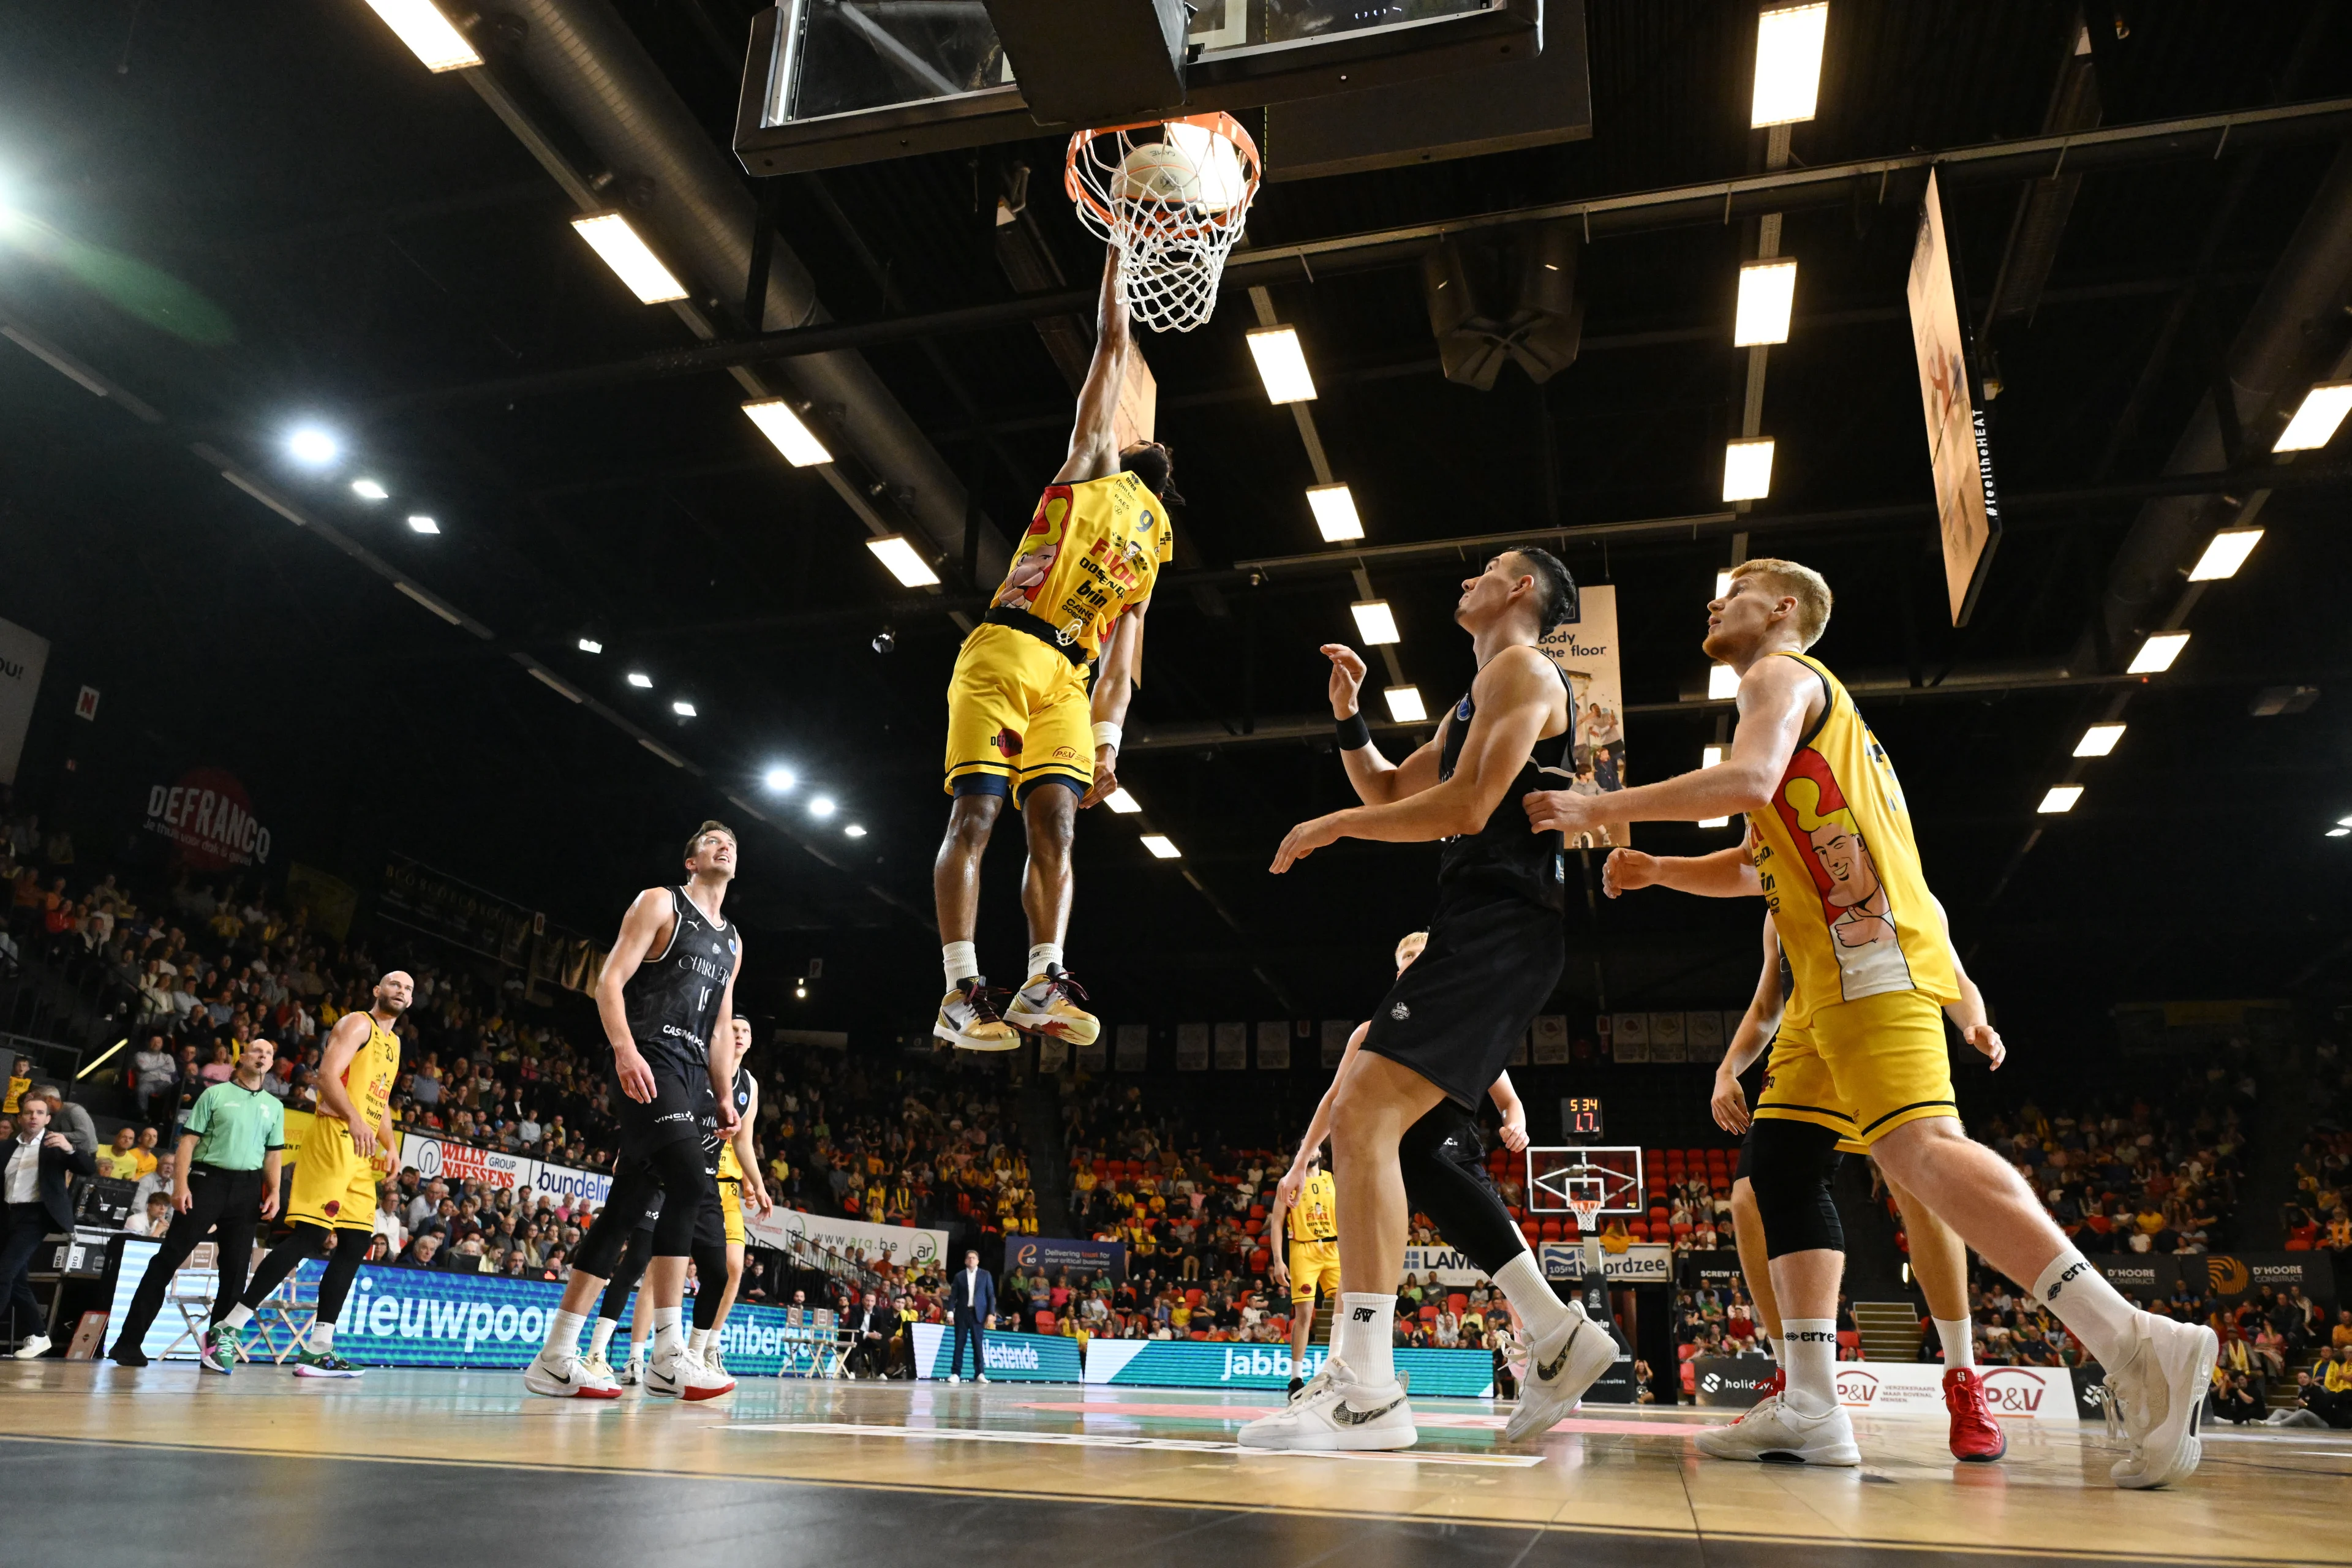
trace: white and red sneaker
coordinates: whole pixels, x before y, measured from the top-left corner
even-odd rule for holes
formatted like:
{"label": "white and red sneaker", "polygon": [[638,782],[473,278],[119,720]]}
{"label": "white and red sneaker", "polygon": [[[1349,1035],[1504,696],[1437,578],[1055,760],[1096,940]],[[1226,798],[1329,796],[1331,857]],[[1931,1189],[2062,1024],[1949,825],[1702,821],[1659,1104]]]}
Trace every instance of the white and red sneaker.
{"label": "white and red sneaker", "polygon": [[646,1373],[644,1385],[648,1394],[668,1397],[678,1397],[689,1402],[715,1399],[733,1391],[737,1382],[725,1373],[712,1369],[692,1350],[681,1349],[671,1355],[652,1357]]}
{"label": "white and red sneaker", "polygon": [[1949,1368],[1942,1374],[1943,1394],[1950,1419],[1948,1443],[1953,1458],[1965,1463],[1992,1463],[2004,1457],[2007,1439],[1990,1411],[1979,1375],[1970,1368]]}
{"label": "white and red sneaker", "polygon": [[1757,1405],[1741,1414],[1732,1424],[1736,1425],[1746,1420],[1766,1403],[1783,1394],[1786,1386],[1785,1373],[1777,1367],[1769,1382],[1760,1392]]}
{"label": "white and red sneaker", "polygon": [[547,1397],[604,1399],[618,1399],[621,1391],[607,1372],[599,1371],[575,1354],[552,1359],[543,1350],[526,1368],[522,1378],[529,1392]]}

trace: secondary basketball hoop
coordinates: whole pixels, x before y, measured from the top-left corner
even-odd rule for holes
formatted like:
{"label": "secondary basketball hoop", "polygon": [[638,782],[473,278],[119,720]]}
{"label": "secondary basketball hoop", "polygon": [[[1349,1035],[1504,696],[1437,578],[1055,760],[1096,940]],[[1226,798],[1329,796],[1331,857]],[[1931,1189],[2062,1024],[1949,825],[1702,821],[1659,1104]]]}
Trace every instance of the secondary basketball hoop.
{"label": "secondary basketball hoop", "polygon": [[1122,251],[1121,275],[1130,310],[1139,320],[1159,331],[1188,331],[1211,319],[1225,259],[1242,233],[1263,169],[1251,136],[1230,115],[1221,112],[1170,121],[1079,132],[1072,136],[1066,159],[1065,187],[1086,226]]}

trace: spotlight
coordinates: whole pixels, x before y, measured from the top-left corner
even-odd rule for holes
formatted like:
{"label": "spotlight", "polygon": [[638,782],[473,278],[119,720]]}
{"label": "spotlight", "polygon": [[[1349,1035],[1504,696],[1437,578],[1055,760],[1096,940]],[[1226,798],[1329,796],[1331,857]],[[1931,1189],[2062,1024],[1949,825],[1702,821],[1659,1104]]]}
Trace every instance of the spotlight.
{"label": "spotlight", "polygon": [[2129,674],[2143,674],[2161,672],[2168,669],[2189,640],[2189,634],[2182,632],[2155,634],[2147,637],[2126,668]]}
{"label": "spotlight", "polygon": [[1825,2],[1766,10],[1759,16],[1751,116],[1751,128],[1808,121],[1815,117],[1829,5]]}
{"label": "spotlight", "polygon": [[1383,693],[1392,721],[1402,723],[1416,723],[1426,721],[1426,710],[1422,696],[1414,684],[1386,687]]}
{"label": "spotlight", "polygon": [[629,671],[626,677],[629,685],[639,689],[650,689],[654,684],[650,676],[639,671]]}
{"label": "spotlight", "polygon": [[1143,809],[1139,803],[1125,787],[1121,786],[1104,798],[1103,802],[1114,814],[1126,815],[1139,813]]}
{"label": "spotlight", "polygon": [[1328,542],[1341,542],[1364,538],[1364,531],[1349,486],[1343,482],[1307,488],[1306,495],[1322,538]]}
{"label": "spotlight", "polygon": [[406,520],[407,526],[415,532],[425,535],[436,535],[441,531],[436,519],[425,514],[410,514]]}
{"label": "spotlight", "polygon": [[2063,814],[2071,811],[2084,794],[2083,785],[2063,784],[2050,787],[2037,807],[2037,813],[2048,815]]}
{"label": "spotlight", "polygon": [[1180,858],[1181,853],[1170,838],[1164,835],[1148,834],[1140,837],[1140,842],[1155,858],[1169,859]]}
{"label": "spotlight", "polygon": [[852,824],[845,828],[845,836],[852,838],[861,838],[866,836],[867,830],[861,825]]}
{"label": "spotlight", "polygon": [[798,1000],[806,1000],[808,994],[807,987],[804,981],[796,981],[794,987],[794,997]]}
{"label": "spotlight", "polygon": [[834,815],[837,809],[836,803],[829,796],[820,795],[811,800],[808,809],[812,816],[820,818],[828,818]]}
{"label": "spotlight", "polygon": [[674,700],[671,706],[673,713],[683,718],[693,718],[698,716],[696,706],[691,701],[682,700]]}
{"label": "spotlight", "polygon": [[797,782],[796,775],[787,767],[774,766],[764,772],[762,783],[772,792],[781,794],[789,792],[795,787]]}
{"label": "spotlight", "polygon": [[1721,500],[1727,502],[1764,499],[1769,495],[1775,443],[1771,437],[1731,441],[1727,446]]}
{"label": "spotlight", "polygon": [[572,226],[642,303],[667,303],[687,298],[688,292],[646,245],[625,216],[615,211],[574,217]]}
{"label": "spotlight", "polygon": [[1706,697],[1710,700],[1720,700],[1736,699],[1738,693],[1740,679],[1738,672],[1727,664],[1717,664],[1710,667]]}
{"label": "spotlight", "polygon": [[333,464],[341,455],[340,443],[332,434],[315,426],[301,426],[291,432],[285,442],[288,452],[299,463],[310,468],[325,468]]}
{"label": "spotlight", "polygon": [[881,655],[888,655],[896,649],[895,633],[892,628],[887,626],[871,639],[871,645],[875,652]]}
{"label": "spotlight", "polygon": [[2103,757],[2111,753],[2127,728],[2121,722],[2104,722],[2090,725],[2072,752],[2074,757]]}
{"label": "spotlight", "polygon": [[1296,328],[1288,324],[1252,330],[1245,336],[1271,403],[1277,405],[1314,400],[1318,395]]}
{"label": "spotlight", "polygon": [[362,499],[373,502],[388,499],[388,491],[377,479],[363,478],[353,481],[351,486],[352,491]]}
{"label": "spotlight", "polygon": [[892,534],[870,539],[866,542],[868,549],[901,585],[911,587],[936,585],[940,580],[912,542],[902,534]]}
{"label": "spotlight", "polygon": [[369,5],[430,71],[438,72],[481,66],[483,59],[431,0],[368,0]]}
{"label": "spotlight", "polygon": [[583,637],[576,641],[579,651],[593,655],[603,653],[603,643],[593,638]]}

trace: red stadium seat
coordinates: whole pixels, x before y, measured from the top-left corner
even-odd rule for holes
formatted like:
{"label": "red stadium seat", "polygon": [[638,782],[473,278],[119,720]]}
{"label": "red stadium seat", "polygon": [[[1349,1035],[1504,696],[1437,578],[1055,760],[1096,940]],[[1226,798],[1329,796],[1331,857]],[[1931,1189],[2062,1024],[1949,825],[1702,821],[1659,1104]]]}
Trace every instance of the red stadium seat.
{"label": "red stadium seat", "polygon": [[1255,1220],[1264,1220],[1268,1212],[1265,1205],[1253,1205],[1248,1211],[1248,1217]]}
{"label": "red stadium seat", "polygon": [[1469,1299],[1466,1292],[1454,1291],[1448,1296],[1448,1304],[1452,1311],[1458,1316],[1465,1310]]}
{"label": "red stadium seat", "polygon": [[1438,1314],[1438,1308],[1433,1305],[1424,1305],[1419,1310],[1418,1316],[1421,1321],[1425,1325],[1433,1322]]}
{"label": "red stadium seat", "polygon": [[1647,1242],[1650,1238],[1650,1228],[1647,1221],[1634,1218],[1628,1223],[1627,1231],[1633,1238]]}
{"label": "red stadium seat", "polygon": [[1245,1222],[1244,1227],[1245,1234],[1254,1237],[1260,1235],[1264,1229],[1264,1221],[1262,1217],[1253,1216]]}

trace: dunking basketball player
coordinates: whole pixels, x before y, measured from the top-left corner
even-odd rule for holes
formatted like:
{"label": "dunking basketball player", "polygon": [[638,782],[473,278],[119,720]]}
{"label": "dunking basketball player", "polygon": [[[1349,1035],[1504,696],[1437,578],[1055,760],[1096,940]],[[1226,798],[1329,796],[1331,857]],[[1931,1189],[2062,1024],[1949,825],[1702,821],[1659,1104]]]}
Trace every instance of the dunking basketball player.
{"label": "dunking basketball player", "polygon": [[[1573,697],[1564,674],[1538,649],[1539,638],[1575,614],[1574,580],[1549,552],[1523,546],[1503,552],[1464,584],[1454,618],[1472,636],[1478,669],[1469,692],[1442,722],[1438,737],[1396,765],[1381,756],[1357,708],[1365,665],[1350,649],[1328,645],[1329,690],[1348,776],[1364,804],[1293,827],[1272,862],[1276,874],[1342,837],[1406,843],[1445,839],[1427,950],[1396,982],[1337,1086],[1331,1116],[1343,1286],[1334,1352],[1295,1401],[1242,1429],[1244,1446],[1297,1449],[1393,1449],[1418,1440],[1411,1412],[1392,1364],[1394,1293],[1409,1214],[1402,1164],[1406,1137],[1445,1100],[1467,1112],[1498,1079],[1510,1051],[1551,994],[1563,963],[1561,840],[1528,831],[1520,800],[1561,762],[1574,730]],[[1530,1377],[1514,1432],[1542,1431],[1615,1360],[1614,1340],[1571,1304],[1530,1321]],[[1499,1232],[1478,1245],[1506,1258],[1526,1247],[1496,1202],[1490,1210],[1467,1190],[1456,1226],[1499,1223]],[[1475,1238],[1465,1229],[1447,1237],[1468,1252]]]}
{"label": "dunking basketball player", "polygon": [[615,1398],[618,1386],[589,1370],[577,1352],[578,1331],[657,1190],[663,1198],[640,1301],[649,1303],[655,1340],[645,1383],[648,1393],[700,1401],[726,1394],[734,1383],[691,1355],[680,1326],[686,1267],[706,1205],[718,1201],[702,1156],[705,1133],[732,1134],[736,1122],[728,1056],[734,984],[743,958],[740,932],[719,915],[737,867],[737,840],[731,829],[716,821],[703,823],[685,847],[686,884],[646,889],[632,902],[595,991],[624,1098],[617,1103],[621,1147],[606,1204],[579,1247],[560,1308],[551,1315],[545,1345],[523,1374],[530,1392],[554,1397]]}
{"label": "dunking basketball player", "polygon": [[[1116,762],[1133,687],[1139,682],[1145,616],[1160,566],[1172,557],[1173,534],[1165,506],[1175,500],[1168,448],[1151,441],[1119,449],[1113,431],[1132,345],[1118,250],[1106,254],[1094,357],[1081,390],[1066,460],[1043,496],[985,616],[962,645],[950,683],[945,785],[954,803],[935,866],[935,895],[947,987],[933,1034],[963,1050],[1001,1051],[1017,1047],[1021,1029],[1086,1046],[1098,1037],[1099,1026],[1062,962],[1073,892],[1070,857],[1076,812],[1117,790]],[[986,992],[974,944],[981,859],[1007,796],[1024,817],[1029,853],[1024,899],[1031,943],[1026,981],[1001,1016]]]}
{"label": "dunking basketball player", "polygon": [[2192,1473],[2201,1456],[2198,1423],[2219,1346],[2211,1329],[2156,1317],[2129,1304],[2068,1241],[2010,1164],[1964,1134],[1957,1118],[1940,1010],[1962,997],[1892,764],[1839,681],[1806,651],[1827,627],[1832,597],[1820,574],[1790,561],[1751,560],[1734,569],[1727,589],[1709,604],[1705,652],[1739,672],[1738,721],[1729,755],[1717,766],[1596,798],[1549,789],[1528,795],[1526,818],[1536,831],[1581,832],[1599,820],[1690,820],[1747,813],[1754,871],[1795,980],[1784,1021],[1806,1031],[1834,1099],[1757,1115],[1752,1182],[1765,1226],[1774,1292],[1783,1317],[1785,1391],[1741,1423],[1706,1434],[1701,1449],[1720,1458],[1835,1459],[1854,1439],[1834,1390],[1834,1304],[1842,1261],[1822,1176],[1842,1135],[1865,1142],[1885,1176],[1924,1202],[1993,1266],[2032,1290],[2099,1360],[2131,1445],[2110,1473],[2123,1488],[2158,1487]]}
{"label": "dunking basketball player", "polygon": [[[1500,1287],[1528,1333],[1549,1340],[1568,1314],[1486,1173],[1484,1139],[1475,1113],[1446,1097],[1407,1131],[1400,1143],[1400,1164],[1407,1204],[1435,1221],[1439,1236]],[[1568,1357],[1556,1352],[1549,1377],[1535,1366],[1505,1435],[1515,1441],[1542,1435],[1574,1401]],[[1328,1135],[1339,1089],[1370,1029],[1367,1022],[1351,1033],[1334,1079],[1317,1108],[1294,1163],[1276,1186],[1276,1214],[1291,1194],[1304,1192],[1310,1178],[1330,1183],[1329,1175],[1315,1176],[1313,1162]],[[1487,1092],[1502,1116],[1501,1140],[1515,1154],[1527,1148],[1526,1112],[1507,1071],[1497,1077]],[[1399,979],[1425,949],[1429,933],[1416,931],[1401,941],[1394,953]],[[1302,1364],[1313,1310],[1297,1311],[1300,1290],[1294,1283],[1294,1366]],[[1337,1272],[1339,1254],[1333,1246],[1328,1266]],[[1299,1392],[1303,1381],[1293,1377],[1292,1394]]]}
{"label": "dunking basketball player", "polygon": [[373,1243],[378,1165],[396,1154],[400,1144],[389,1115],[389,1098],[399,1073],[400,1044],[394,1026],[413,999],[414,983],[404,971],[387,972],[373,988],[371,1009],[340,1017],[330,1032],[316,1076],[320,1107],[296,1163],[286,1211],[293,1233],[265,1258],[236,1306],[206,1332],[201,1364],[212,1371],[229,1373],[242,1355],[242,1330],[262,1303],[305,1259],[331,1252],[317,1291],[314,1318],[304,1346],[292,1359],[295,1376],[356,1379],[362,1370],[332,1352],[336,1324],[360,1266]]}

